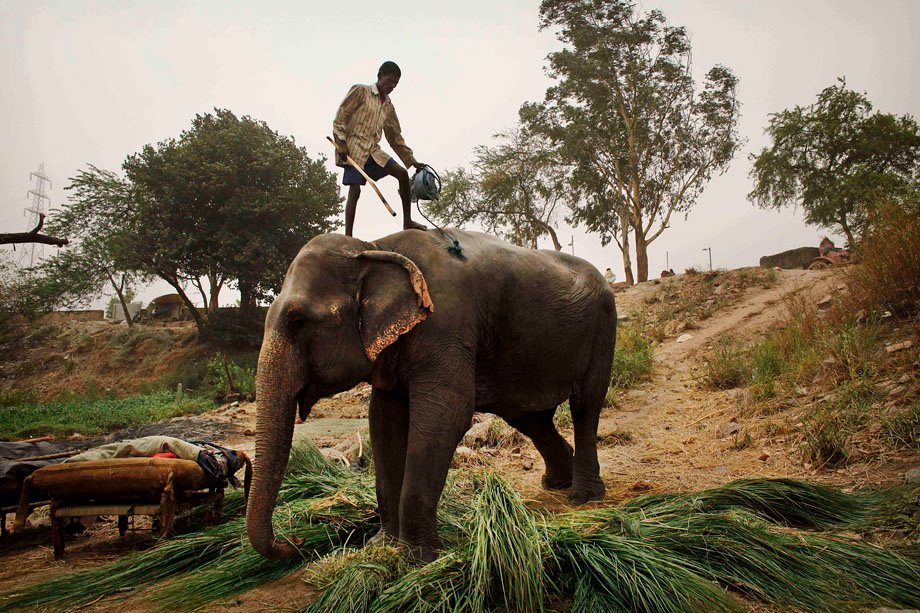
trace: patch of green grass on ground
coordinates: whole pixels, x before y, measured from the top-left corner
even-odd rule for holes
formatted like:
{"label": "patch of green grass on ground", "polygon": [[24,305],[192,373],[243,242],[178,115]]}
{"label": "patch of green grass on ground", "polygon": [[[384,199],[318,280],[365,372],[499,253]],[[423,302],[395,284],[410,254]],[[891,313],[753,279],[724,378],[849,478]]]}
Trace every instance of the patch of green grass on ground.
{"label": "patch of green grass on ground", "polygon": [[620,390],[627,390],[650,377],[653,366],[653,350],[652,341],[646,338],[639,328],[619,326],[617,330],[617,342],[611,372],[610,387]]}
{"label": "patch of green grass on ground", "polygon": [[30,402],[5,406],[0,413],[0,439],[13,440],[45,435],[64,436],[75,434],[91,435],[104,433],[119,429],[157,422],[181,415],[197,414],[214,408],[214,402],[208,398],[188,396],[180,403],[175,402],[175,393],[169,390],[119,399],[102,397],[61,399],[44,403]]}

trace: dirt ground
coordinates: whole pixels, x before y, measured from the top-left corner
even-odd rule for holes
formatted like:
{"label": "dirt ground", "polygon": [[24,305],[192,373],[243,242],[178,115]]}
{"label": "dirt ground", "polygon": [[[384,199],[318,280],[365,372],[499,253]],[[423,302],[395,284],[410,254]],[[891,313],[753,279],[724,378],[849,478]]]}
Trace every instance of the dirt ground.
{"label": "dirt ground", "polygon": [[[724,335],[747,340],[769,329],[784,317],[784,297],[791,293],[804,293],[811,302],[833,295],[840,282],[833,271],[778,271],[767,280],[733,270],[718,278],[687,279],[685,275],[645,283],[616,294],[619,314],[627,323],[640,317],[653,324],[656,316],[686,323],[680,326],[661,320],[660,341],[654,348],[654,370],[649,381],[619,396],[602,414],[599,428],[601,473],[607,487],[606,499],[591,505],[611,505],[647,493],[705,489],[745,477],[792,477],[847,486],[885,485],[903,481],[907,469],[920,466],[920,452],[894,454],[865,450],[844,468],[826,471],[799,461],[792,429],[798,410],[814,400],[815,390],[803,390],[780,409],[765,416],[746,411],[743,391],[710,391],[699,384],[700,359]],[[94,566],[131,550],[150,546],[154,539],[132,534],[121,543],[112,521],[97,525],[68,541],[65,560],[54,562],[47,532],[2,554],[6,563],[0,566],[1,590],[69,570]],[[545,491],[539,484],[544,469],[539,455],[527,439],[516,440],[508,446],[475,448],[462,462],[491,467],[505,475],[529,501],[557,510],[573,508],[562,493]],[[319,402],[306,423],[297,425],[295,436],[311,436],[324,448],[354,437],[366,428],[368,387],[361,387]],[[204,610],[212,611],[293,611],[311,598],[312,590],[298,573]],[[226,406],[198,418],[227,424],[218,441],[254,454],[255,404],[247,403]],[[83,611],[147,611],[153,609],[133,593],[106,596]],[[692,316],[674,307],[694,287],[703,287],[703,312]],[[740,434],[750,434],[750,444],[737,445]],[[571,441],[573,432],[569,426],[562,433]]]}

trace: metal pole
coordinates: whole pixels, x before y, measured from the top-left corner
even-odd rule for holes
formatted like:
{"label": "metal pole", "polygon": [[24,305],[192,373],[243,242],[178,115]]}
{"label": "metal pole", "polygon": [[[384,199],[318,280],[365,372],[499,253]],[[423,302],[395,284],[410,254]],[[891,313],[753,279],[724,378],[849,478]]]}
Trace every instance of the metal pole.
{"label": "metal pole", "polygon": [[666,251],[666,270],[670,271],[669,262],[669,253],[670,252]]}
{"label": "metal pole", "polygon": [[711,247],[701,249],[704,251],[708,251],[709,253],[709,270],[712,271],[712,262]]}
{"label": "metal pole", "polygon": [[569,245],[571,247],[572,255],[574,255],[574,236],[572,236]]}

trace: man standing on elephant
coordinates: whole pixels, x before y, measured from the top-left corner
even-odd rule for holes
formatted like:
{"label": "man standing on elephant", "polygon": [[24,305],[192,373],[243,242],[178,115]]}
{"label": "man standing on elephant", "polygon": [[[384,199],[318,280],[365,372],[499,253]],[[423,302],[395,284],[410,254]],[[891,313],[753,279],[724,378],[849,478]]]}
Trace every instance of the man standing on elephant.
{"label": "man standing on elephant", "polygon": [[333,123],[333,132],[336,143],[336,165],[344,167],[343,184],[349,186],[345,210],[345,234],[352,237],[357,200],[360,195],[361,186],[367,182],[360,173],[345,160],[348,154],[358,164],[362,164],[365,172],[375,181],[385,176],[392,176],[398,179],[404,219],[404,229],[425,229],[425,226],[411,220],[410,183],[407,170],[385,153],[379,146],[381,135],[385,134],[388,142],[406,166],[421,166],[403,139],[399,122],[389,95],[399,82],[401,70],[393,61],[385,61],[379,69],[376,82],[370,85],[358,84],[352,86],[339,108]]}

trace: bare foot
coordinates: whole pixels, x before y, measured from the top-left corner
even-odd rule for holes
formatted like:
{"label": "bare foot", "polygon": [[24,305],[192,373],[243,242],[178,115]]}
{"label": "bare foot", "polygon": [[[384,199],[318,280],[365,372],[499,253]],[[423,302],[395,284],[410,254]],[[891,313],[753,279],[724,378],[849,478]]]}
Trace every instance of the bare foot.
{"label": "bare foot", "polygon": [[410,220],[406,220],[404,224],[404,230],[412,229],[423,230],[427,230],[427,226]]}

